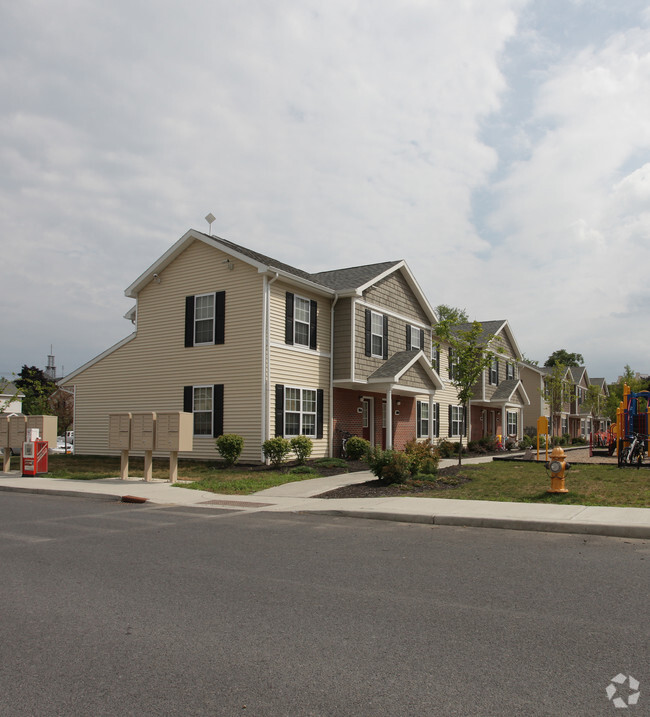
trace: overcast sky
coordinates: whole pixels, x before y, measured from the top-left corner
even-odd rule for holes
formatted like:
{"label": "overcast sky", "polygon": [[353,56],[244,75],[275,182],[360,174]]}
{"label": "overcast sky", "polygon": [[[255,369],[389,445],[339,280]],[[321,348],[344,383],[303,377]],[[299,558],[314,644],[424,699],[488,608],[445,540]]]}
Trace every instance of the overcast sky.
{"label": "overcast sky", "polygon": [[123,315],[132,305],[123,290],[189,228],[207,231],[204,215],[214,213],[213,233],[311,272],[385,260],[406,259],[430,301],[464,307],[473,320],[508,319],[521,351],[541,363],[558,347],[583,354],[590,376],[615,380],[626,363],[644,374],[650,367],[650,2],[601,0],[346,0],[228,0],[24,0],[2,3],[0,34],[0,239],[2,251],[0,375],[19,371],[22,364],[44,366],[52,344],[58,370],[68,373],[132,332]]}

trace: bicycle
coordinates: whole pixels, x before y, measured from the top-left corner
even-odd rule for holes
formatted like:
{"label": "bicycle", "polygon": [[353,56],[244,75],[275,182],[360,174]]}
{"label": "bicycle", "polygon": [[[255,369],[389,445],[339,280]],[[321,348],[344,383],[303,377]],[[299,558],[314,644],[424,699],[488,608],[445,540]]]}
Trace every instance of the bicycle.
{"label": "bicycle", "polygon": [[619,467],[636,464],[637,470],[642,465],[645,453],[645,439],[641,434],[633,433],[628,440],[630,440],[630,445],[620,450],[618,463]]}
{"label": "bicycle", "polygon": [[354,435],[352,433],[338,429],[337,429],[341,436],[341,457],[345,459],[347,458],[347,452],[346,448],[348,439]]}

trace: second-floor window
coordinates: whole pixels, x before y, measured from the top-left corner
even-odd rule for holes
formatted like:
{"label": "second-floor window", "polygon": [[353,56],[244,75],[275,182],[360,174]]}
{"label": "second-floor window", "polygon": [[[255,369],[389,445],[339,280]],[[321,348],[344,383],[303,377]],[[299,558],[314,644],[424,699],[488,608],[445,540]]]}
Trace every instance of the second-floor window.
{"label": "second-floor window", "polygon": [[450,347],[448,357],[448,370],[449,378],[453,380],[458,377],[459,366],[457,357],[454,356],[453,348]]}
{"label": "second-floor window", "polygon": [[406,349],[409,350],[413,349],[420,350],[424,350],[424,331],[420,328],[407,325],[406,328]]}
{"label": "second-floor window", "polygon": [[213,344],[223,344],[225,339],[225,291],[202,294],[186,297],[185,320],[185,346],[190,347],[199,345],[203,346]]}
{"label": "second-floor window", "polygon": [[489,371],[489,381],[490,385],[498,385],[498,359],[493,358],[490,364]]}
{"label": "second-floor window", "polygon": [[366,309],[365,314],[365,355],[375,357],[386,359],[388,358],[388,317],[382,314]]}
{"label": "second-floor window", "polygon": [[303,346],[315,350],[317,346],[317,302],[286,291],[285,308],[285,344]]}
{"label": "second-floor window", "polygon": [[515,367],[514,363],[510,362],[506,362],[506,378],[509,379],[514,379],[515,377]]}

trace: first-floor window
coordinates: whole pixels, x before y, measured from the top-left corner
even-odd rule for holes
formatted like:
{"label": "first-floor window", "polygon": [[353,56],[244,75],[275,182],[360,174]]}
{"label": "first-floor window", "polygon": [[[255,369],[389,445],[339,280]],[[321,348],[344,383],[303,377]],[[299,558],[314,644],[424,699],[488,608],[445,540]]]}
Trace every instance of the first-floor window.
{"label": "first-floor window", "polygon": [[561,422],[562,429],[562,433],[563,435],[568,433],[568,418],[566,417],[562,417]]}
{"label": "first-floor window", "polygon": [[304,435],[314,437],[316,436],[316,417],[317,411],[316,390],[287,387],[285,389],[285,436],[291,436]]}
{"label": "first-floor window", "polygon": [[463,406],[451,406],[451,431],[450,435],[455,436],[461,436],[463,432]]}
{"label": "first-floor window", "polygon": [[429,435],[430,414],[428,402],[417,401],[417,418],[418,422],[417,429],[417,437],[428,437]]}
{"label": "first-floor window", "polygon": [[212,436],[213,432],[212,418],[213,416],[213,386],[195,386],[193,389],[193,405],[194,427],[194,435],[201,436]]}
{"label": "first-floor window", "polygon": [[517,412],[513,412],[507,411],[507,435],[517,435],[517,422],[518,416]]}

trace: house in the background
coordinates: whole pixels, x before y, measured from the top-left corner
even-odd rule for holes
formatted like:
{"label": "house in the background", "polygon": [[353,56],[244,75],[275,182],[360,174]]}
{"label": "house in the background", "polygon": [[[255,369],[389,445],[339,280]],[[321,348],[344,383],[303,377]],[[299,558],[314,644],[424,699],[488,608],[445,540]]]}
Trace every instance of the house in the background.
{"label": "house in the background", "polygon": [[144,272],[124,293],[137,302],[127,317],[134,322],[136,331],[59,382],[75,391],[75,449],[78,454],[110,453],[106,445],[109,412],[186,410],[194,415],[194,458],[216,458],[214,437],[227,432],[244,436],[243,462],[261,461],[263,441],[274,436],[308,435],[314,441],[313,457],[337,455],[345,433],[365,436],[374,445],[401,448],[408,439],[451,435],[461,439],[463,431],[456,392],[432,365],[432,326],[437,318],[409,268],[402,260],[311,274],[221,238],[190,230]]}
{"label": "house in the background", "polygon": [[[518,441],[523,437],[525,407],[530,405],[529,397],[519,374],[519,366],[521,354],[507,320],[497,320],[480,322],[483,332],[479,339],[493,354],[493,358],[474,387],[474,393],[469,405],[469,439],[475,441],[483,437],[502,436],[504,444],[507,440]],[[473,324],[461,324],[457,328],[467,331]]]}
{"label": "house in the background", "polygon": [[22,413],[22,400],[25,394],[17,388],[14,383],[0,378],[0,413],[12,415]]}

